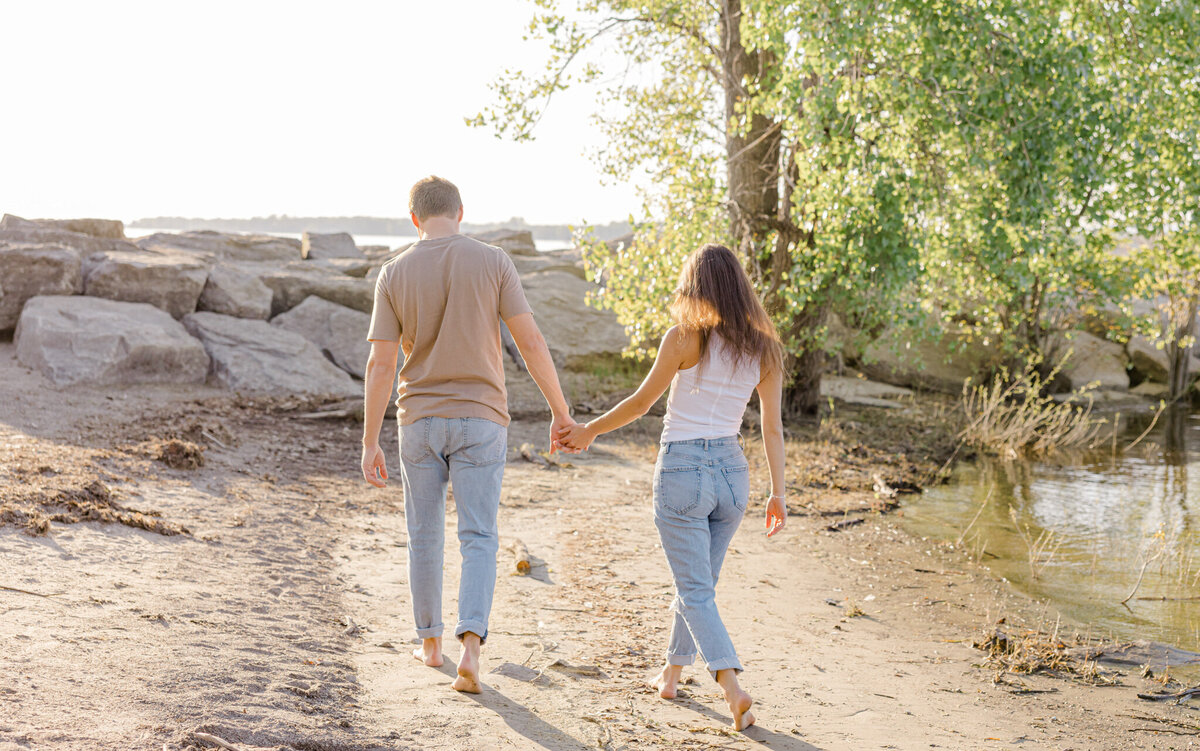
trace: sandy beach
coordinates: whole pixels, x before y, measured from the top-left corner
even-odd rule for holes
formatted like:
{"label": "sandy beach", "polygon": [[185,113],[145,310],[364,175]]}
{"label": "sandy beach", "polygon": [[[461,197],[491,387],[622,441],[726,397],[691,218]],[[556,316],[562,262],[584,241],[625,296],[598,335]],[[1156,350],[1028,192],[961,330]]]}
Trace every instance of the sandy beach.
{"label": "sandy beach", "polygon": [[[988,628],[1074,631],[1051,609],[1015,594],[958,548],[905,534],[896,521],[904,502],[888,513],[871,487],[873,474],[902,479],[941,458],[919,448],[889,453],[854,436],[879,410],[850,411],[843,427],[797,426],[790,448],[789,484],[798,488],[787,529],[769,541],[760,529],[762,506],[754,501],[730,552],[717,596],[747,669],[742,680],[757,702],[758,726],[734,734],[718,689],[699,667],[688,668],[680,699],[665,702],[644,686],[661,662],[672,585],[650,516],[650,481],[658,434],[653,419],[598,444],[590,453],[549,463],[521,446],[544,443],[544,421],[531,410],[515,409],[501,513],[500,575],[483,664],[485,693],[469,697],[450,690],[453,664],[433,670],[412,659],[401,491],[371,489],[357,476],[359,425],[351,420],[303,419],[312,406],[296,400],[249,400],[202,388],[56,389],[14,361],[12,344],[0,344],[0,442],[5,452],[0,474],[0,673],[0,750],[215,748],[209,735],[242,749],[350,750],[371,749],[1166,749],[1191,747],[1200,722],[1188,707],[1138,700],[1136,693],[1162,687],[1133,666],[1101,666],[1105,687],[1069,674],[1003,675],[974,644]],[[446,612],[453,618],[458,561],[453,501],[447,513]],[[172,438],[202,447],[203,466],[175,469],[158,459]],[[519,538],[535,564],[528,576],[517,575],[506,545]],[[62,516],[39,535],[26,511],[39,506]],[[529,396],[527,384],[514,387],[514,402]],[[395,426],[388,424],[383,440],[395,447]],[[747,446],[761,479],[757,443]]]}

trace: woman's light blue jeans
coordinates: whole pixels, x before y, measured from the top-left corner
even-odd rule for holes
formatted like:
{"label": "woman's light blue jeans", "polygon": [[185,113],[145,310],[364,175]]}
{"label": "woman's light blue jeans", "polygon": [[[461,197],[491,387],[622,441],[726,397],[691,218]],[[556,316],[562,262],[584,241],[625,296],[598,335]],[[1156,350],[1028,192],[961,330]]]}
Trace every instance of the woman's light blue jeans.
{"label": "woman's light blue jeans", "polygon": [[497,516],[507,449],[507,428],[487,419],[428,417],[400,427],[400,451],[408,541],[409,584],[417,636],[424,639],[442,636],[442,580],[447,483],[453,483],[462,560],[458,602],[459,616],[454,633],[459,639],[469,631],[486,640],[495,584],[498,543]]}
{"label": "woman's light blue jeans", "polygon": [[666,659],[671,666],[693,664],[698,650],[712,674],[725,669],[743,670],[715,603],[715,587],[726,551],[744,515],[749,495],[748,463],[736,437],[667,442],[663,443],[655,469],[653,501],[655,523],[674,579],[676,594],[672,606],[674,617]]}

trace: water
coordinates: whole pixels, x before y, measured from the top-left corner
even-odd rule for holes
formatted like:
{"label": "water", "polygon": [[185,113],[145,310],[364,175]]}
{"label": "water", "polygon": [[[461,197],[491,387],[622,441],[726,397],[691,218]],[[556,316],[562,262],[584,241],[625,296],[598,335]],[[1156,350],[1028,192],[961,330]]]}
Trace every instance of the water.
{"label": "water", "polygon": [[[418,239],[416,235],[386,235],[352,234],[356,244],[360,247],[367,246],[386,246],[393,249],[414,242]],[[171,229],[136,227],[126,227],[126,235],[130,240],[156,233],[179,233],[184,230]],[[558,240],[542,240],[535,238],[535,247],[540,251],[547,251],[558,250],[571,247],[570,243]],[[301,233],[270,232],[271,233],[260,233],[296,239],[301,239]]]}
{"label": "water", "polygon": [[[1106,448],[1052,461],[1006,463],[989,460],[959,466],[949,484],[929,489],[906,504],[905,525],[917,535],[959,542],[966,551],[1022,591],[1057,608],[1064,616],[1091,629],[1093,635],[1126,640],[1153,640],[1200,653],[1200,415],[1177,411],[1164,413],[1142,442],[1126,452]],[[1150,423],[1149,417],[1138,417],[1116,438],[1118,450],[1134,441]],[[1134,597],[1121,604],[1136,589]]]}

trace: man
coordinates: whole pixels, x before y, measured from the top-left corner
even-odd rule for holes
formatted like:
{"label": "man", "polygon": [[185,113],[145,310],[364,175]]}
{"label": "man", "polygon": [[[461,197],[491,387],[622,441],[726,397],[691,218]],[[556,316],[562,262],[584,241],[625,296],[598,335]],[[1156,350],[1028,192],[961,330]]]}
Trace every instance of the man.
{"label": "man", "polygon": [[453,484],[462,562],[459,595],[459,618],[453,634],[463,643],[454,689],[479,693],[479,649],[486,640],[496,575],[497,515],[507,448],[508,415],[499,321],[506,323],[529,371],[552,409],[551,451],[557,447],[557,431],[573,424],[548,349],[534,320],[512,261],[503,250],[458,234],[464,210],[457,187],[442,178],[428,176],[410,190],[409,209],[420,240],[383,267],[377,282],[369,336],[371,351],[366,371],[362,470],[367,483],[383,488],[389,475],[378,439],[401,348],[405,355],[398,382],[401,470],[408,535],[409,583],[417,634],[423,642],[413,656],[432,667],[443,664],[441,607],[445,501],[448,481]]}

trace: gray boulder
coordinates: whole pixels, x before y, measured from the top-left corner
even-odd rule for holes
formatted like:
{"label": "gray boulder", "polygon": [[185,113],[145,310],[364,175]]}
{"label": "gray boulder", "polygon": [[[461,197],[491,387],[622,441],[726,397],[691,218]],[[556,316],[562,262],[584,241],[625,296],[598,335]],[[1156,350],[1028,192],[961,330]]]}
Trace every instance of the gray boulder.
{"label": "gray boulder", "polygon": [[[1130,338],[1125,347],[1129,362],[1131,367],[1143,375],[1146,379],[1159,383],[1166,383],[1168,375],[1168,360],[1166,352],[1155,345],[1154,341],[1144,336],[1137,335]],[[1193,355],[1189,360],[1189,374],[1191,378],[1200,377],[1200,359]]]}
{"label": "gray boulder", "polygon": [[86,259],[84,265],[84,295],[128,302],[144,302],[164,310],[177,318],[194,311],[207,281],[209,270],[207,265],[186,254],[136,250],[132,252],[112,252],[93,255]]}
{"label": "gray boulder", "polygon": [[1058,336],[1050,343],[1048,360],[1051,365],[1063,364],[1054,385],[1060,390],[1072,391],[1091,386],[1102,390],[1123,392],[1129,390],[1130,382],[1127,366],[1128,362],[1124,347],[1083,331],[1075,331],[1070,338]]}
{"label": "gray boulder", "polygon": [[182,325],[166,313],[150,305],[76,296],[44,296],[32,298],[25,304],[15,335],[17,357],[22,364],[38,370],[56,385],[94,385],[148,383],[204,383],[209,367],[209,359],[200,343],[189,335]]}
{"label": "gray boulder", "polygon": [[293,308],[312,295],[367,313],[372,310],[374,286],[372,281],[349,277],[341,273],[303,262],[298,262],[279,269],[268,270],[260,275],[261,281],[272,290],[273,294],[271,313],[272,317]]}
{"label": "gray boulder", "polygon": [[1143,336],[1132,336],[1126,344],[1126,353],[1132,368],[1143,374],[1147,379],[1161,383],[1166,383],[1168,368],[1168,359],[1165,351],[1156,347],[1154,342]]}
{"label": "gray boulder", "polygon": [[539,256],[531,231],[501,229],[473,235],[471,236],[490,245],[502,248],[511,255],[518,256]]}
{"label": "gray boulder", "polygon": [[270,315],[273,292],[256,275],[233,266],[219,265],[211,269],[197,304],[197,309],[242,318],[267,319]]}
{"label": "gray boulder", "polygon": [[346,373],[335,366],[309,341],[298,334],[272,326],[265,321],[244,319],[207,312],[189,314],[183,320],[184,326],[202,342],[212,362],[211,371],[215,379],[226,387],[240,392],[263,394],[298,393],[321,395],[360,396],[362,390]]}
{"label": "gray boulder", "polygon": [[560,366],[572,369],[586,369],[599,360],[618,358],[629,341],[624,329],[618,322],[614,313],[591,308],[586,301],[587,294],[596,289],[595,285],[573,274],[560,271],[545,271],[523,276],[522,281],[528,301],[555,360]]}
{"label": "gray boulder", "polygon": [[311,342],[332,362],[346,372],[360,379],[365,379],[365,367],[370,351],[370,344],[366,340],[370,325],[370,315],[317,297],[311,296],[295,307],[271,320],[271,325],[299,334]]}
{"label": "gray boulder", "polygon": [[863,349],[861,367],[864,374],[874,380],[915,389],[922,389],[951,394],[961,394],[964,382],[969,378],[978,379],[1000,363],[994,351],[977,343],[959,339],[949,334],[937,339],[921,337],[896,328],[887,330]]}
{"label": "gray boulder", "polygon": [[220,261],[283,264],[300,260],[300,240],[269,235],[225,233],[204,230],[179,233],[158,233],[137,239],[137,244],[141,249],[163,252],[180,252],[195,256],[200,260],[209,263]]}
{"label": "gray boulder", "polygon": [[84,256],[96,253],[137,251],[137,247],[132,243],[125,240],[96,236],[20,218],[6,213],[0,220],[0,244],[23,244],[56,245],[77,250]]}
{"label": "gray boulder", "polygon": [[83,288],[81,259],[78,252],[64,247],[53,245],[0,245],[0,331],[11,331],[16,325],[22,308],[30,298],[43,295],[73,295],[81,293]]}
{"label": "gray boulder", "polygon": [[574,275],[583,280],[587,281],[586,272],[581,262],[577,263],[554,256],[548,253],[535,256],[512,256],[511,258],[518,273],[522,275],[546,271],[560,271]]}
{"label": "gray boulder", "polygon": [[355,278],[364,278],[376,266],[367,258],[328,258],[312,261],[314,265]]}
{"label": "gray boulder", "polygon": [[304,259],[310,259],[355,258],[359,259],[366,258],[364,254],[356,245],[351,235],[345,232],[324,234],[322,233],[304,232],[301,239],[301,254]]}
{"label": "gray boulder", "polygon": [[90,218],[82,218],[78,219],[37,219],[32,221],[44,227],[59,229],[100,238],[123,240],[126,238],[122,221]]}

